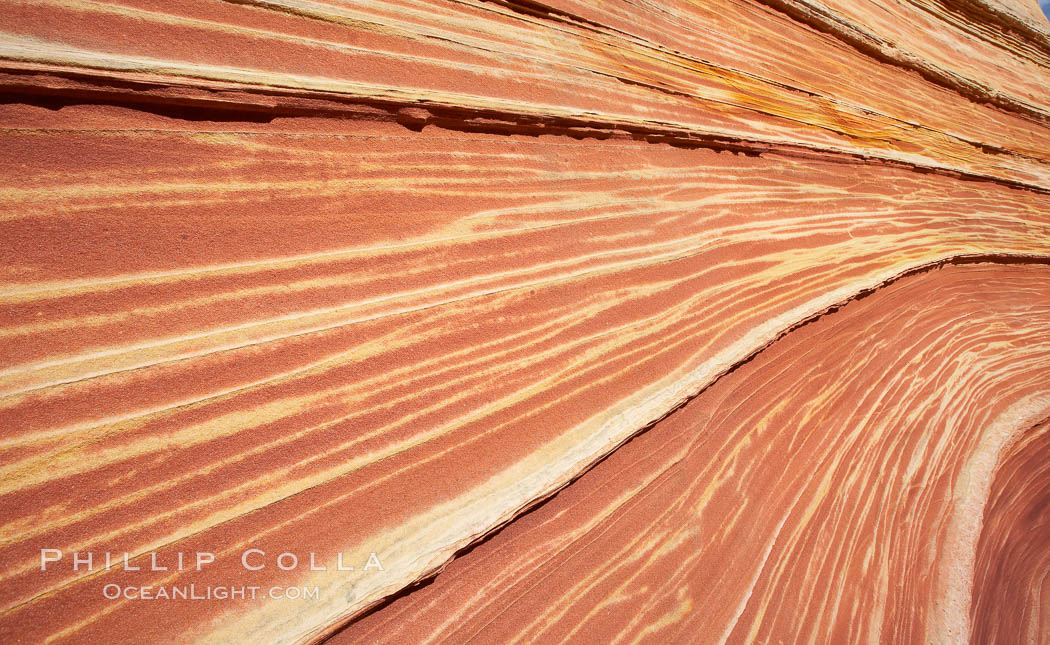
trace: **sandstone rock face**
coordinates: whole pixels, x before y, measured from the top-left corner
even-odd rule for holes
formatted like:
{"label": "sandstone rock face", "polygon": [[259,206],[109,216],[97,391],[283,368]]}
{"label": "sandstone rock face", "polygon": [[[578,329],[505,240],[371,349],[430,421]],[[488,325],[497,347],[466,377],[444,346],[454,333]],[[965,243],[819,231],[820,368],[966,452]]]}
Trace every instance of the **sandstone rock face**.
{"label": "sandstone rock face", "polygon": [[0,643],[373,643],[1050,642],[1050,27],[1030,0],[742,0],[735,2],[308,0],[0,0],[0,142],[0,614]]}

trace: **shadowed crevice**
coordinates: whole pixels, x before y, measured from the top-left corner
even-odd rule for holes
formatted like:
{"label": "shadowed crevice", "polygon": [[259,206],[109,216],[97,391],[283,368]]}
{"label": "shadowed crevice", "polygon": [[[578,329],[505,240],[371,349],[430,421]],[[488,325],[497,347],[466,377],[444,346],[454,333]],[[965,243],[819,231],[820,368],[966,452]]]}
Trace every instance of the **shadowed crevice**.
{"label": "shadowed crevice", "polygon": [[[184,121],[267,124],[278,118],[318,118],[395,123],[416,134],[431,126],[453,132],[485,135],[534,137],[551,136],[583,141],[623,140],[688,149],[702,149],[754,157],[770,153],[779,157],[853,165],[875,165],[952,178],[961,181],[985,182],[1041,194],[1050,194],[1050,188],[1034,183],[967,170],[879,156],[871,151],[856,152],[797,142],[788,143],[699,130],[686,124],[630,120],[597,113],[552,115],[513,110],[512,106],[487,107],[409,98],[379,97],[336,92],[249,86],[220,88],[176,83],[174,79],[124,81],[90,71],[51,70],[45,74],[31,70],[0,69],[0,104],[22,104],[51,110],[94,105],[124,108]],[[982,154],[1014,154],[1002,148],[966,141]]]}

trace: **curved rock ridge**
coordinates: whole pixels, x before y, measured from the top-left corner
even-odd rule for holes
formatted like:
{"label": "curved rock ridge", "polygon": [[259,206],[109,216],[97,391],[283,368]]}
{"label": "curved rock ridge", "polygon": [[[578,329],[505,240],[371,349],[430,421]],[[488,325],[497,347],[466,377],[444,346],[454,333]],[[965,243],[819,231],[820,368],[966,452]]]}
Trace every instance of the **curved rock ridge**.
{"label": "curved rock ridge", "polygon": [[[955,584],[971,582],[977,564],[973,643],[994,642],[985,626],[998,630],[999,642],[1042,642],[1046,636],[1046,420],[1050,410],[1050,266],[976,265],[946,267],[910,276],[790,332],[611,455],[552,498],[451,563],[434,581],[348,625],[326,643],[545,642],[966,642],[971,596]],[[950,607],[956,594],[964,605]]]}
{"label": "curved rock ridge", "polygon": [[[0,642],[314,642],[339,630],[336,640],[581,642],[711,640],[922,641],[1046,640],[1043,433],[1050,240],[1050,28],[1026,0],[660,2],[495,1],[135,0],[0,0],[6,21],[0,30],[0,407]],[[313,588],[320,596],[148,600],[110,595],[110,589]]]}
{"label": "curved rock ridge", "polygon": [[1050,422],[1044,421],[1017,438],[1002,457],[989,493],[977,550],[971,612],[974,641],[983,643],[1040,642],[1050,633],[1050,589],[1048,579],[1050,556],[1046,550],[1050,525],[1047,515],[1050,490],[1047,480],[1047,457],[1050,438]]}

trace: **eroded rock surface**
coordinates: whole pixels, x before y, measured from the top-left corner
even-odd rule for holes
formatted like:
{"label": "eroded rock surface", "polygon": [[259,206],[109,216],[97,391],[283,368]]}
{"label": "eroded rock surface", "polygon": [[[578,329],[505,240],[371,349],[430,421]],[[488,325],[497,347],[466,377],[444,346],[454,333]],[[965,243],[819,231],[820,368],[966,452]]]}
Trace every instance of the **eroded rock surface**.
{"label": "eroded rock surface", "polygon": [[[465,642],[761,641],[1046,642],[1050,545],[1044,514],[1050,306],[1050,27],[1028,0],[660,2],[191,0],[186,2],[0,1],[0,141],[0,642],[276,642]],[[146,601],[106,595],[112,587],[316,586],[320,597]],[[297,567],[277,566],[282,552],[297,554]],[[42,551],[63,556],[41,570]]]}

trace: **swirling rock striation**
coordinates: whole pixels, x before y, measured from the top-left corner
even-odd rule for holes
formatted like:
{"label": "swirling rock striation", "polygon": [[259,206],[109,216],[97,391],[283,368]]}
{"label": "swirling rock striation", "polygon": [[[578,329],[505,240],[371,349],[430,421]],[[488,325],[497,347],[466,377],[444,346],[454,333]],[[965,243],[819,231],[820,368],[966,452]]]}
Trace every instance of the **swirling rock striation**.
{"label": "swirling rock striation", "polygon": [[[1047,640],[1045,444],[1050,293],[1050,28],[1026,0],[890,3],[789,0],[702,2],[192,0],[175,5],[149,0],[0,0],[6,20],[0,35],[0,240],[0,640],[7,642],[157,642],[468,641],[967,641]],[[107,597],[106,588],[193,586],[316,586],[319,597],[150,600]],[[206,566],[178,566],[179,555],[213,554]],[[301,566],[280,568],[279,553],[297,553]],[[241,555],[252,549],[265,568],[247,569]],[[139,570],[98,563],[109,552]],[[64,555],[42,571],[42,550]]]}
{"label": "swirling rock striation", "polygon": [[[348,626],[329,642],[636,642],[955,642],[964,636],[973,566],[978,567],[974,608],[977,642],[994,642],[982,627],[1000,620],[999,642],[1012,642],[1027,629],[1030,642],[1039,642],[1046,614],[1039,602],[1046,565],[1045,503],[1046,419],[1050,414],[1050,265],[1001,267],[984,263],[942,268],[903,279],[793,330],[611,455],[558,494],[452,564],[429,585]],[[973,526],[989,497],[979,549]],[[1002,451],[1005,466],[994,472],[991,458]]]}

